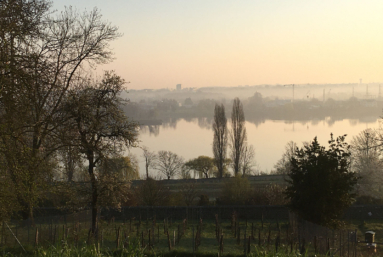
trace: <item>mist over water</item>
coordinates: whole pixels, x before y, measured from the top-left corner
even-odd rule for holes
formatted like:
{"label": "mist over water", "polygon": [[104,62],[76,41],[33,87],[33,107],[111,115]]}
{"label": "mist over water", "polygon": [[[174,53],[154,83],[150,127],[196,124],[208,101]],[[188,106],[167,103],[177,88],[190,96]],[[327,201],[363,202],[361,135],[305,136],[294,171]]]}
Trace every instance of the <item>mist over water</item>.
{"label": "mist over water", "polygon": [[[260,171],[265,172],[270,172],[285,150],[285,146],[289,141],[293,141],[297,143],[299,147],[302,146],[302,142],[310,141],[317,135],[319,143],[327,147],[331,132],[336,137],[342,135],[347,134],[346,141],[350,142],[354,136],[358,134],[363,130],[369,128],[378,128],[379,124],[378,117],[371,116],[360,119],[348,119],[334,120],[328,117],[322,120],[300,121],[272,120],[266,120],[256,124],[246,121],[247,136],[249,145],[254,145],[256,154],[255,160]],[[140,142],[140,146],[144,146],[148,147],[150,151],[155,151],[164,150],[171,151],[183,157],[186,161],[190,159],[203,155],[213,157],[212,148],[213,136],[213,132],[211,128],[211,119],[207,118],[196,118],[188,120],[181,119],[158,126],[145,126],[141,127],[139,138]],[[144,177],[145,171],[144,160],[142,157],[142,150],[138,148],[133,148],[129,151],[136,155],[139,161],[141,177]],[[151,175],[156,176],[159,174],[155,171],[151,170]],[[230,130],[230,123],[228,119],[228,127]]]}

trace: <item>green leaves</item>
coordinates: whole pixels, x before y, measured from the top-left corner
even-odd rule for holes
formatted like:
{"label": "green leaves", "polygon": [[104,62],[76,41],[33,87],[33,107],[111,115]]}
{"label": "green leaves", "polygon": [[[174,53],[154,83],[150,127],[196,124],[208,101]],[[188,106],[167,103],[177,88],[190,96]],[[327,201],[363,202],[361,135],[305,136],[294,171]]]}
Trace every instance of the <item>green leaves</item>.
{"label": "green leaves", "polygon": [[302,149],[297,148],[295,154],[291,159],[292,169],[288,181],[289,185],[286,191],[286,195],[290,200],[289,207],[302,218],[318,224],[329,226],[334,226],[342,216],[345,209],[352,204],[354,197],[354,187],[358,179],[354,173],[350,172],[350,155],[349,146],[345,141],[346,135],[334,139],[332,133],[329,142],[329,148],[327,149],[319,144],[316,137],[311,143],[306,145]]}

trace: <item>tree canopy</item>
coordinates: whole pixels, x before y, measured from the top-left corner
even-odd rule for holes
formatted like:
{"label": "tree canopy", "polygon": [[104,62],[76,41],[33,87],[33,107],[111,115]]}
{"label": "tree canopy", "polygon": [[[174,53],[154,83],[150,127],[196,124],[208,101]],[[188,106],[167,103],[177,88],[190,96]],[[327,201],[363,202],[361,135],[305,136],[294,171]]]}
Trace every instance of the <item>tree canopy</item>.
{"label": "tree canopy", "polygon": [[328,226],[336,226],[345,209],[351,205],[355,198],[354,188],[357,182],[357,178],[356,174],[350,171],[350,151],[349,146],[345,141],[345,135],[339,137],[335,140],[332,135],[329,144],[329,150],[319,144],[316,137],[311,143],[306,145],[300,149],[296,148],[295,154],[291,159],[291,171],[288,175],[288,186],[286,190],[286,195],[290,200],[289,207],[302,218],[315,223]]}

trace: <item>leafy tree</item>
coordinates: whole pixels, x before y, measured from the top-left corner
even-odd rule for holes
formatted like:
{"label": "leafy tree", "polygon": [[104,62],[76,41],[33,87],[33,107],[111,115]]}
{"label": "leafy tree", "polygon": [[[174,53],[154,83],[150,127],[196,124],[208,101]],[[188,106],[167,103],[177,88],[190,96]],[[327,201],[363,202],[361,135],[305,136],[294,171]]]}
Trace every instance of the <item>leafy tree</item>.
{"label": "leafy tree", "polygon": [[240,98],[235,98],[233,104],[232,112],[231,117],[231,122],[232,130],[231,128],[230,138],[231,156],[234,173],[236,175],[240,173],[242,164],[241,161],[243,159],[243,155],[246,147],[247,142],[247,135],[245,125],[245,120],[243,108],[242,104],[239,99]]}
{"label": "leafy tree", "polygon": [[214,165],[214,159],[210,157],[206,156],[199,156],[199,157],[188,161],[184,165],[191,169],[199,172],[200,173],[200,177],[202,177],[202,174],[207,178],[212,174]]}
{"label": "leafy tree", "polygon": [[92,233],[96,233],[97,227],[100,187],[100,179],[104,173],[98,174],[95,169],[101,162],[122,151],[127,147],[133,146],[137,140],[137,127],[136,123],[129,121],[123,112],[120,107],[123,103],[119,96],[123,89],[124,81],[118,76],[111,72],[105,72],[104,76],[101,81],[88,84],[84,80],[82,85],[68,92],[68,96],[66,100],[66,105],[63,109],[71,119],[70,127],[65,127],[70,133],[63,137],[68,142],[74,144],[85,157],[88,164],[88,174],[91,186]]}
{"label": "leafy tree", "polygon": [[214,114],[213,129],[214,133],[213,144],[213,152],[216,166],[218,170],[218,178],[222,178],[224,173],[226,156],[227,152],[227,119],[225,113],[225,109],[224,105],[215,104]]}
{"label": "leafy tree", "polygon": [[157,160],[156,165],[156,169],[160,172],[167,177],[168,181],[169,179],[181,173],[184,162],[183,158],[174,153],[170,151],[159,151]]}
{"label": "leafy tree", "polygon": [[321,225],[330,226],[335,226],[341,217],[345,209],[351,205],[355,198],[354,187],[357,182],[357,178],[356,174],[350,171],[350,153],[349,146],[345,141],[345,136],[338,137],[335,141],[332,134],[329,143],[329,149],[319,145],[316,136],[311,143],[296,151],[291,160],[292,169],[288,176],[288,186],[285,193],[290,200],[289,208],[302,218]]}
{"label": "leafy tree", "polygon": [[69,89],[73,87],[83,75],[83,71],[90,66],[94,67],[100,63],[108,63],[112,58],[112,53],[109,48],[109,43],[118,37],[117,28],[103,21],[98,9],[80,14],[71,8],[67,8],[56,16],[50,15],[51,2],[43,0],[5,0],[0,2],[0,82],[2,90],[0,92],[0,138],[3,144],[10,146],[1,150],[7,164],[7,173],[16,190],[18,200],[29,217],[33,218],[33,210],[43,196],[52,177],[54,155],[58,149],[62,147],[61,140],[58,139],[59,131],[67,123],[67,118],[62,110],[63,101]]}

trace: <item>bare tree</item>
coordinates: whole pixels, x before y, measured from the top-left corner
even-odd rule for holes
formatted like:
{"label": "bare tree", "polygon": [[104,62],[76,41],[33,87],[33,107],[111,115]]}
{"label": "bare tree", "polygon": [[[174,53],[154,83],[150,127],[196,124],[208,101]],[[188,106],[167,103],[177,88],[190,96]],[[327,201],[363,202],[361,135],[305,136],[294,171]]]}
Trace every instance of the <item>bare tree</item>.
{"label": "bare tree", "polygon": [[143,146],[142,148],[143,152],[142,157],[146,158],[145,159],[146,177],[147,180],[149,177],[149,168],[154,168],[156,163],[157,157],[156,153],[154,152],[149,151],[149,149],[147,147]]}
{"label": "bare tree", "polygon": [[290,141],[286,144],[285,149],[285,151],[282,156],[280,160],[274,165],[274,171],[270,172],[274,174],[286,175],[290,173],[292,168],[291,161],[291,157],[292,159],[295,155],[295,152],[297,148],[296,142]]}
{"label": "bare tree", "polygon": [[248,146],[247,144],[244,148],[243,154],[242,155],[241,162],[242,174],[243,176],[251,174],[253,170],[253,167],[256,165],[255,160],[255,151],[253,145]]}
{"label": "bare tree", "polygon": [[378,131],[371,129],[367,129],[357,134],[359,135],[354,136],[351,142],[351,163],[352,171],[358,174],[362,178],[359,182],[359,193],[363,195],[368,195],[381,198],[381,178],[383,174],[382,161],[382,147],[380,142],[379,137]]}
{"label": "bare tree", "polygon": [[173,177],[180,173],[184,164],[184,162],[183,158],[174,153],[170,151],[159,151],[158,154],[158,158],[156,164],[156,169],[167,177],[168,180]]}
{"label": "bare tree", "polygon": [[224,173],[225,167],[225,163],[227,152],[227,120],[225,112],[225,108],[222,103],[221,105],[215,104],[214,114],[213,129],[214,133],[213,144],[213,151],[215,162],[216,167],[217,165],[218,173],[218,178],[222,178]]}
{"label": "bare tree", "polygon": [[241,170],[241,160],[243,156],[247,141],[247,134],[245,126],[245,118],[242,104],[239,99],[240,98],[235,98],[233,104],[232,112],[231,117],[231,125],[232,127],[230,135],[231,157],[233,164],[233,169],[236,176]]}
{"label": "bare tree", "polygon": [[193,201],[197,198],[198,194],[197,190],[196,189],[196,185],[195,180],[184,184],[180,189],[180,191],[183,197],[185,204],[188,206],[192,205]]}

